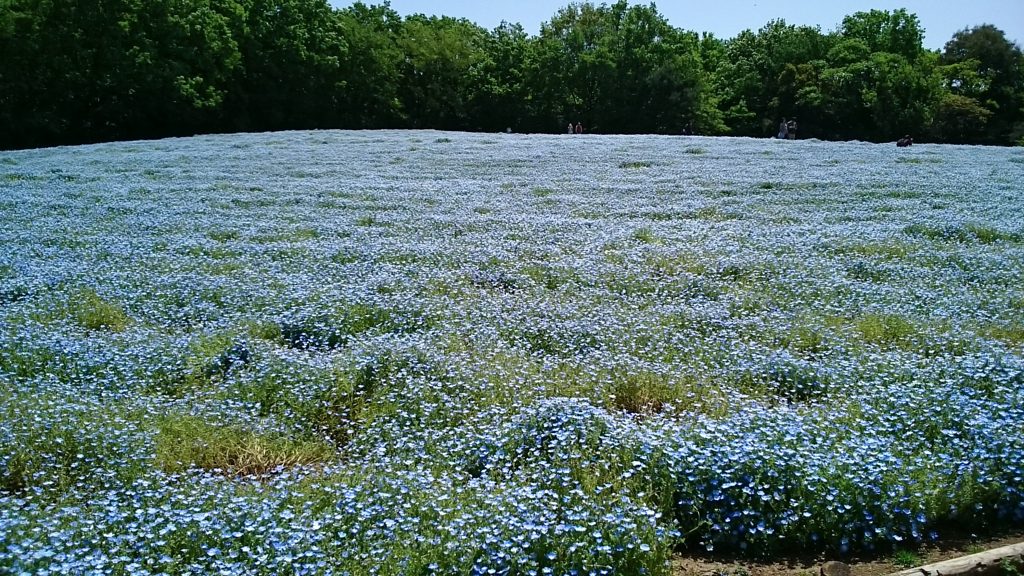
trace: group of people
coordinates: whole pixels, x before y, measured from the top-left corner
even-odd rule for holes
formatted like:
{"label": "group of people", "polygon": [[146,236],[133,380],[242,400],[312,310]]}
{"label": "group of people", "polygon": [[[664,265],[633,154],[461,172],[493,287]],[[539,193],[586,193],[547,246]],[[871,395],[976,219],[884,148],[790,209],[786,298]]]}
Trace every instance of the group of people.
{"label": "group of people", "polygon": [[[575,128],[571,121],[567,124],[567,133],[571,135],[572,134],[583,134],[583,128],[581,123],[577,121]],[[689,122],[682,130],[682,135],[696,135],[692,128],[692,126]],[[795,122],[794,124],[794,130],[795,128]],[[508,130],[511,132],[511,129]]]}
{"label": "group of people", "polygon": [[782,139],[795,140],[796,138],[797,124],[795,117],[788,120],[784,117],[779,127],[778,139]]}
{"label": "group of people", "polygon": [[[779,126],[778,139],[796,140],[797,122],[795,117],[788,120],[784,117]],[[569,122],[567,126],[567,133],[571,135],[574,134],[583,134],[583,128],[581,123],[577,122],[574,127],[573,122]],[[913,143],[913,139],[909,134],[897,142],[897,146],[902,147],[911,146]],[[693,135],[694,133],[689,123],[682,131],[682,135]],[[511,133],[511,127],[507,130]]]}

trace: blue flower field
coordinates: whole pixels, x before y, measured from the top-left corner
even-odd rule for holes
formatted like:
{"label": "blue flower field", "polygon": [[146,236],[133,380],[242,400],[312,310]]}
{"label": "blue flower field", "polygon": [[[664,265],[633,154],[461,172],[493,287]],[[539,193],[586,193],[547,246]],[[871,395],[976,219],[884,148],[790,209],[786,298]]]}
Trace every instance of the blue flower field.
{"label": "blue flower field", "polygon": [[666,575],[672,554],[710,550],[760,558],[795,552],[847,555],[908,549],[961,527],[979,533],[1024,523],[1024,153],[1021,149],[683,137],[318,131],[214,136],[0,153],[0,574]]}

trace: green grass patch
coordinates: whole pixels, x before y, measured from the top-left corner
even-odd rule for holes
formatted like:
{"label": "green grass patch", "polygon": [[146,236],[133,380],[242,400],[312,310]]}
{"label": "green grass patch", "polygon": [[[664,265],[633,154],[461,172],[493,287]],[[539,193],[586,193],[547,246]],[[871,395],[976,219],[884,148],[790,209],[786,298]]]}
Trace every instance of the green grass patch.
{"label": "green grass patch", "polygon": [[838,251],[856,254],[869,257],[888,259],[901,259],[911,252],[913,247],[905,243],[897,241],[868,241],[870,242],[857,243],[837,248]]}
{"label": "green grass patch", "polygon": [[693,399],[692,390],[700,387],[687,383],[675,381],[667,376],[647,371],[621,371],[612,375],[612,382],[608,389],[608,402],[612,407],[637,415],[644,415],[661,413],[678,406],[688,396]]}
{"label": "green grass patch", "polygon": [[687,154],[696,155],[701,155],[709,153],[706,149],[700,147],[688,147],[683,151]]}
{"label": "green grass patch", "polygon": [[934,240],[939,240],[959,242],[978,242],[984,244],[992,244],[1004,242],[1018,242],[1022,240],[1022,234],[1018,232],[1013,232],[1001,230],[990,225],[975,223],[941,226],[923,223],[915,223],[904,227],[903,232],[908,235],[922,237]]}
{"label": "green grass patch", "polygon": [[638,241],[646,244],[659,245],[664,244],[664,240],[656,235],[650,227],[644,227],[637,230],[633,233],[633,238]]}
{"label": "green grass patch", "polygon": [[14,173],[10,173],[2,176],[3,181],[14,183],[16,182],[31,181],[42,181],[47,179],[44,177],[25,174]]}
{"label": "green grass patch", "polygon": [[884,282],[889,279],[889,273],[885,270],[875,265],[868,262],[859,261],[851,264],[844,269],[847,276],[853,279],[866,282]]}
{"label": "green grass patch", "polygon": [[634,161],[630,162],[624,162],[620,163],[619,168],[626,169],[637,169],[650,168],[652,165],[652,163],[647,161]]}
{"label": "green grass patch", "polygon": [[370,331],[385,333],[409,333],[418,331],[429,327],[430,321],[418,313],[409,311],[403,312],[367,304],[355,303],[337,303],[330,309],[321,314],[310,318],[285,320],[279,323],[280,332],[283,343],[290,347],[300,349],[337,348],[348,344],[354,336]]}
{"label": "green grass patch", "polygon": [[19,494],[30,491],[32,497],[45,499],[76,490],[89,490],[100,487],[129,485],[137,478],[145,474],[150,462],[144,458],[124,458],[143,442],[139,434],[127,431],[137,429],[135,415],[112,402],[92,403],[76,397],[64,397],[44,392],[13,392],[0,383],[0,418],[4,432],[0,437],[0,493]]}
{"label": "green grass patch", "polygon": [[797,326],[777,336],[777,342],[778,346],[788,349],[798,356],[806,358],[816,357],[823,353],[827,348],[825,337],[822,331],[808,326]]}
{"label": "green grass patch", "polygon": [[740,213],[732,211],[725,211],[717,206],[714,205],[701,208],[693,215],[698,219],[716,222],[722,222],[732,220],[740,219],[743,217]]}
{"label": "green grass patch", "polygon": [[[216,333],[201,333],[193,337],[178,352],[179,360],[172,365],[144,366],[144,377],[148,387],[152,391],[173,398],[182,398],[197,391],[212,389],[215,384],[224,380],[232,369],[244,366],[252,359],[253,354],[245,343],[236,340],[236,334],[232,332],[218,332]],[[251,327],[251,331],[271,332],[268,326]]]}
{"label": "green grass patch", "polygon": [[223,230],[214,230],[207,233],[207,237],[218,242],[225,242],[237,240],[241,237],[240,231],[233,229],[225,229]]}
{"label": "green grass patch", "polygon": [[89,330],[103,330],[113,332],[122,332],[132,324],[132,320],[119,304],[104,299],[91,288],[85,288],[75,293],[69,302],[67,312],[76,323]]}
{"label": "green grass patch", "polygon": [[1018,321],[990,326],[984,333],[987,337],[999,340],[1005,343],[1015,346],[1021,346],[1024,342],[1024,323]]}
{"label": "green grass patch", "polygon": [[[521,271],[537,284],[549,290],[556,290],[564,286],[578,281],[578,277],[575,270],[571,269],[565,269],[541,263],[537,263],[524,266]],[[502,279],[500,276],[494,279],[502,286],[508,286],[513,289],[516,285],[514,281],[510,282],[508,278]]]}
{"label": "green grass patch", "polygon": [[921,559],[919,555],[909,550],[898,550],[894,555],[891,561],[893,565],[905,568],[910,568],[921,564]]}
{"label": "green grass patch", "polygon": [[535,188],[531,190],[531,194],[536,197],[543,198],[555,194],[555,190],[547,188]]}
{"label": "green grass patch", "polygon": [[307,441],[299,441],[247,431],[235,426],[214,425],[192,416],[177,415],[165,417],[160,424],[155,439],[156,464],[167,473],[175,473],[195,468],[231,476],[261,476],[282,472],[297,466],[306,466],[327,463],[335,457],[335,449],[322,443]]}
{"label": "green grass patch", "polygon": [[907,348],[918,335],[918,331],[913,323],[899,315],[893,314],[868,314],[856,319],[854,324],[855,328],[865,342],[885,348],[890,347]]}
{"label": "green grass patch", "polygon": [[696,255],[685,252],[677,252],[672,254],[658,253],[654,254],[649,257],[647,263],[657,276],[676,276],[681,274],[702,275],[709,271],[708,263]]}

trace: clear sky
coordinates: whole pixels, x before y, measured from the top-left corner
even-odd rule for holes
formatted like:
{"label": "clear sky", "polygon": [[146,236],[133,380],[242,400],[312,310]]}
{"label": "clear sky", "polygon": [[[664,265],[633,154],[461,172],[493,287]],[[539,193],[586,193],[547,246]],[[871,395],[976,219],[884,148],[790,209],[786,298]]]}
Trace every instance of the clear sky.
{"label": "clear sky", "polygon": [[[1024,0],[664,0],[656,3],[658,10],[673,26],[700,32],[711,32],[721,38],[731,38],[744,29],[757,30],[771,19],[782,18],[789,24],[820,26],[823,31],[835,30],[845,15],[872,9],[891,10],[904,8],[918,16],[925,31],[925,48],[940,49],[957,30],[982,24],[992,24],[1006,33],[1008,39],[1024,46]],[[391,7],[403,16],[418,13],[464,17],[488,29],[494,28],[503,20],[520,23],[531,34],[538,33],[542,22],[547,21],[561,7],[569,4],[571,0],[512,0],[508,2],[496,2],[492,0],[461,1],[455,0],[391,0]],[[353,4],[352,0],[328,0],[337,8]],[[366,4],[381,4],[384,0],[362,0]]]}

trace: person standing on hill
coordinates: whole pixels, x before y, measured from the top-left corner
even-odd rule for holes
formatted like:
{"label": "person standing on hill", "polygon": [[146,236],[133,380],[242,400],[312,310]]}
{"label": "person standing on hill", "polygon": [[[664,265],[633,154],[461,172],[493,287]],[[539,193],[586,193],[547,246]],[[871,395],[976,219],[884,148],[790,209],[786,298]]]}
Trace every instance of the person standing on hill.
{"label": "person standing on hill", "polygon": [[784,117],[781,122],[779,126],[779,132],[777,138],[780,139],[786,139],[788,136],[788,127],[786,118]]}
{"label": "person standing on hill", "polygon": [[574,134],[574,129],[573,125],[570,120],[570,123],[569,121],[568,126],[567,133],[571,135],[572,134]]}
{"label": "person standing on hill", "polygon": [[790,140],[795,140],[796,138],[797,124],[795,116],[794,118],[790,119],[787,125],[787,138]]}
{"label": "person standing on hill", "polygon": [[579,135],[583,134],[583,128],[581,123],[577,122],[575,129],[575,134]]}

